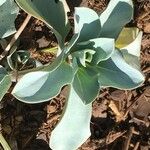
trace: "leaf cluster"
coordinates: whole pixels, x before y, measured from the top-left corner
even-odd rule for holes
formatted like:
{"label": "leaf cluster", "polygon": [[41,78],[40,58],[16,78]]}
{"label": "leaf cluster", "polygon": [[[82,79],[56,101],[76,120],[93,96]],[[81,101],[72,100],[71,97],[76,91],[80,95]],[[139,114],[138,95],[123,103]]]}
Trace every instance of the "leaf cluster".
{"label": "leaf cluster", "polygon": [[142,34],[143,33],[134,28],[133,29],[125,28],[124,27],[133,17],[133,5],[132,0],[111,0],[105,11],[100,14],[98,14],[91,9],[83,7],[75,8],[74,17],[74,34],[71,39],[66,45],[65,39],[70,30],[70,25],[68,20],[67,13],[69,10],[65,0],[60,0],[57,2],[53,0],[16,0],[16,1],[20,7],[33,16],[43,21],[46,25],[52,29],[58,41],[58,56],[52,64],[48,64],[44,66],[31,71],[23,76],[16,85],[12,92],[13,96],[26,103],[36,103],[48,101],[59,94],[62,88],[67,85],[68,87],[68,93],[66,105],[61,121],[59,123],[52,133],[50,140],[50,146],[52,149],[63,150],[73,150],[78,148],[90,135],[90,122],[92,107],[92,103],[98,95],[101,88],[108,87],[114,87],[120,89],[132,89],[141,85],[144,81],[144,77],[140,70],[139,59]]}

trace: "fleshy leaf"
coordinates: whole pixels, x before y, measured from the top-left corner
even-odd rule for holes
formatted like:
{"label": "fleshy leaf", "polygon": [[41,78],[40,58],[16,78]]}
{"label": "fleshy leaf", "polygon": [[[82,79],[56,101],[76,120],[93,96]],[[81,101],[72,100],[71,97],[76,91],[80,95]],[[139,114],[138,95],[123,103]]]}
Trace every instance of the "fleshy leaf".
{"label": "fleshy leaf", "polygon": [[113,87],[121,89],[131,89],[135,88],[139,86],[143,83],[144,79],[144,77],[142,73],[138,70],[131,66],[126,62],[121,54],[118,50],[115,50],[110,59],[107,60],[99,63],[96,68],[99,74],[99,81],[101,86],[108,87]]}
{"label": "fleshy leaf", "polygon": [[90,130],[90,122],[92,110],[92,104],[86,105],[83,104],[80,98],[71,85],[70,93],[68,97],[67,104],[64,111],[63,115],[60,121],[56,127],[52,132],[50,139],[50,147],[55,150],[75,150],[85,142],[90,136],[91,135]]}
{"label": "fleshy leaf", "polygon": [[142,38],[142,32],[140,31],[137,35],[134,41],[128,45],[120,49],[120,51],[122,54],[126,62],[140,71],[140,60],[139,62],[140,53]]}
{"label": "fleshy leaf", "polygon": [[140,31],[136,36],[135,40],[128,45],[124,47],[121,48],[121,52],[122,51],[126,49],[128,52],[128,53],[133,55],[137,57],[140,57],[141,44],[142,38],[143,33]]}
{"label": "fleshy leaf", "polygon": [[74,32],[79,34],[79,37],[78,42],[86,41],[90,39],[98,37],[100,30],[101,27],[99,18],[97,13],[91,9],[83,7],[79,7],[81,8],[75,8],[75,16],[74,14],[75,22],[75,30]]}
{"label": "fleshy leaf", "polygon": [[77,43],[79,42],[88,41],[90,39],[97,38],[99,34],[101,27],[101,26],[98,14],[96,12],[89,8],[81,7],[79,8],[75,8],[74,20],[75,24],[75,31],[74,31],[76,36],[72,38],[70,42],[75,45],[71,47],[72,50],[70,51],[74,51],[78,50],[78,46],[74,44]]}
{"label": "fleshy leaf", "polygon": [[76,46],[75,46],[78,40],[79,36],[79,34],[77,32],[76,35],[75,33],[69,42],[66,46],[66,51],[64,52],[69,53],[73,48],[74,50]]}
{"label": "fleshy leaf", "polygon": [[100,19],[102,28],[101,27],[100,37],[104,37],[117,39],[118,36],[121,31],[126,24],[130,22],[133,16],[133,5],[132,0],[111,0],[108,5],[108,6],[104,12],[100,15]]}
{"label": "fleshy leaf", "polygon": [[95,51],[95,54],[93,55],[92,64],[97,64],[101,61],[103,61],[109,58],[111,55],[115,48],[115,46],[114,39],[108,38],[95,38],[97,39],[92,39],[86,42],[82,42],[77,45],[80,45],[80,48],[87,48]]}
{"label": "fleshy leaf", "polygon": [[9,75],[7,73],[5,69],[1,66],[0,67],[0,101],[1,101],[3,97],[6,93],[9,88],[10,88],[11,84],[11,79]]}
{"label": "fleshy leaf", "polygon": [[99,79],[100,85],[105,87],[110,86],[108,87],[113,87],[121,89],[131,89],[135,88],[139,86],[143,83],[144,79],[144,77],[142,73],[138,70],[131,66],[127,63],[126,62],[119,51],[117,50],[116,49],[110,59],[107,60],[99,63],[97,66],[97,67],[99,74]]}
{"label": "fleshy leaf", "polygon": [[93,50],[89,49],[85,49],[83,50],[77,51],[72,54],[73,57],[76,57],[77,61],[78,59],[80,63],[85,67],[86,67],[86,62],[91,62],[94,54],[96,52]]}
{"label": "fleshy leaf", "polygon": [[[41,68],[41,70],[36,71],[25,74],[19,81],[14,88],[12,92],[13,95],[18,99],[24,102],[29,103],[37,103],[47,101],[49,100],[58,94],[63,86],[70,83],[72,81],[73,75],[73,71],[71,67],[65,62],[64,61],[64,55],[62,52],[61,55],[58,56],[53,63],[47,66]],[[66,75],[67,72],[67,77]]]}
{"label": "fleshy leaf", "polygon": [[19,9],[15,3],[14,0],[0,0],[1,1],[0,4],[0,38],[4,38],[9,36],[15,33],[16,31],[14,22],[19,12]]}
{"label": "fleshy leaf", "polygon": [[99,89],[98,76],[94,70],[91,69],[93,68],[87,67],[86,68],[82,67],[84,68],[79,68],[75,75],[74,79],[73,84],[74,89],[79,96],[83,102],[84,104],[88,104],[92,102],[95,99],[99,92]]}
{"label": "fleshy leaf", "polygon": [[[7,56],[7,62],[9,66],[12,70],[18,69],[18,71],[20,66],[22,68],[30,59],[30,55],[29,51],[22,50],[16,51],[17,47],[16,46],[12,48],[12,52]],[[19,67],[18,65],[19,62]]]}
{"label": "fleshy leaf", "polygon": [[68,22],[67,13],[68,9],[67,4],[65,0],[58,0],[60,1],[52,0],[16,0],[20,7],[30,14],[37,18],[41,20],[45,23],[52,29],[55,34],[60,45],[60,47],[61,47],[64,41],[66,36],[68,33],[70,29],[69,23]]}
{"label": "fleshy leaf", "polygon": [[7,1],[5,0],[1,0],[0,2],[0,6]]}
{"label": "fleshy leaf", "polygon": [[138,71],[142,71],[140,69],[140,61],[138,57],[129,53],[127,53],[129,52],[125,49],[121,51],[123,57],[127,64],[128,63],[130,66],[135,67],[133,68],[140,70]]}
{"label": "fleshy leaf", "polygon": [[115,43],[117,48],[122,48],[128,45],[134,41],[137,37],[137,36],[139,33],[139,29],[135,27],[131,27],[129,28],[123,28],[123,29],[119,35],[119,37],[117,39],[116,43]]}
{"label": "fleshy leaf", "polygon": [[73,77],[73,73],[72,69],[67,63],[63,62],[57,69],[53,70],[41,71],[33,72],[29,73],[22,77],[13,90],[12,93],[16,98],[24,102],[29,103],[37,103],[47,101],[56,96],[60,91],[63,86],[68,84],[71,83]]}

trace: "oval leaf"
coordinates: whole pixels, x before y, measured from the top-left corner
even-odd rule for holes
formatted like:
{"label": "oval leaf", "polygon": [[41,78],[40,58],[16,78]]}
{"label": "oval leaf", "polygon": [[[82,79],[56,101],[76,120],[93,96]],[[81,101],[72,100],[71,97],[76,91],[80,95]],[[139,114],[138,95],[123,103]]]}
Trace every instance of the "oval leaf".
{"label": "oval leaf", "polygon": [[1,101],[3,97],[6,93],[10,87],[11,85],[11,79],[9,75],[7,73],[5,69],[1,66],[0,67],[0,101]]}
{"label": "oval leaf", "polygon": [[133,42],[132,42],[128,45],[122,48],[121,48],[120,52],[121,52],[126,62],[130,65],[134,67],[140,71],[140,60],[139,62],[140,53],[142,38],[142,34],[144,33],[140,32],[137,34],[137,36]]}
{"label": "oval leaf", "polygon": [[16,98],[24,102],[29,103],[37,103],[47,101],[56,96],[60,91],[63,86],[67,84],[71,83],[73,77],[73,73],[72,69],[67,63],[63,62],[60,66],[53,70],[41,71],[33,72],[29,73],[22,77],[13,90],[12,93]]}
{"label": "oval leaf", "polygon": [[1,0],[0,2],[0,6],[5,2],[7,1],[5,0]]}
{"label": "oval leaf", "polygon": [[10,36],[10,35],[15,33],[16,31],[14,22],[19,12],[19,9],[15,3],[14,0],[0,0],[1,1],[0,4],[0,38],[4,38]]}
{"label": "oval leaf", "polygon": [[[86,42],[82,42],[77,45],[80,45],[80,48],[85,49],[85,48],[90,49],[95,51],[95,54],[93,55],[92,64],[97,64],[101,61],[107,60],[110,56],[111,57],[112,54],[115,48],[114,39],[108,38],[95,38],[97,39],[92,39]],[[80,50],[79,53],[81,53]]]}
{"label": "oval leaf", "polygon": [[85,142],[89,137],[91,135],[90,130],[90,122],[92,110],[92,104],[86,105],[83,104],[80,98],[73,88],[72,85],[70,91],[67,102],[67,104],[64,111],[64,115],[62,117],[60,121],[54,130],[52,131],[50,139],[50,147],[55,150],[75,150]]}
{"label": "oval leaf", "polygon": [[101,86],[108,87],[113,87],[121,89],[131,89],[135,88],[139,86],[143,83],[144,79],[144,77],[142,73],[138,70],[131,66],[127,63],[126,62],[119,51],[117,50],[116,49],[110,59],[107,60],[99,63],[96,68],[98,70],[99,76],[99,81]]}
{"label": "oval leaf", "polygon": [[119,35],[119,36],[116,41],[116,43],[115,43],[117,48],[122,48],[128,45],[134,41],[137,37],[137,36],[139,33],[139,29],[135,27],[131,27],[129,28],[123,28],[123,29]]}
{"label": "oval leaf", "polygon": [[81,8],[75,8],[75,13],[74,17],[75,25],[75,30],[74,32],[79,34],[78,42],[85,41],[89,40],[90,39],[98,37],[100,30],[101,26],[98,14],[96,12],[89,8],[79,7]]}
{"label": "oval leaf", "polygon": [[67,4],[65,0],[58,0],[60,1],[52,0],[16,0],[16,1],[22,9],[23,9],[28,13],[37,18],[41,20],[45,23],[52,29],[55,34],[60,45],[61,47],[63,43],[65,39],[65,38],[68,33],[70,29],[69,23],[68,22],[67,13],[68,9]]}
{"label": "oval leaf", "polygon": [[121,31],[126,24],[130,22],[133,17],[133,5],[132,0],[111,0],[108,5],[108,6],[104,12],[100,15],[100,19],[102,27],[101,29],[100,36],[100,37],[104,37],[117,39],[118,36]]}
{"label": "oval leaf", "polygon": [[99,88],[98,77],[95,71],[92,70],[92,68],[88,67],[84,68],[79,68],[75,75],[74,79],[73,84],[74,89],[80,98],[83,102],[84,104],[88,104],[92,102],[97,96],[99,92]]}
{"label": "oval leaf", "polygon": [[97,38],[99,34],[101,27],[101,26],[98,14],[96,12],[89,8],[81,7],[79,8],[75,8],[74,20],[75,24],[75,37],[74,35],[70,42],[71,43],[73,43],[74,45],[71,44],[71,49],[69,46],[68,48],[69,50],[74,51],[78,50],[78,46],[77,43],[85,41],[88,41],[90,39]]}
{"label": "oval leaf", "polygon": [[126,50],[128,51],[128,53],[133,55],[137,57],[140,57],[141,44],[142,40],[142,35],[143,35],[142,31],[141,31],[137,33],[136,36],[135,40],[133,41],[129,44],[121,48],[121,51]]}
{"label": "oval leaf", "polygon": [[89,62],[91,62],[94,54],[96,52],[93,50],[89,49],[85,49],[83,50],[72,53],[74,54],[71,55],[79,61],[78,64],[79,62],[85,67],[86,67],[86,63]]}

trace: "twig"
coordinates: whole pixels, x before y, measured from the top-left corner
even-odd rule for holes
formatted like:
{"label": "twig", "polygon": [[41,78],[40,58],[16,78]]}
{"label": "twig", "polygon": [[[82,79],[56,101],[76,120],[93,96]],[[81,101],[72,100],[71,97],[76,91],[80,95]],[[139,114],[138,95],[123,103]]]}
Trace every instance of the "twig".
{"label": "twig", "polygon": [[120,133],[122,132],[119,132],[113,135],[112,133],[112,136],[110,132],[110,135],[109,133],[106,139],[106,144],[110,144],[116,140],[117,139],[124,135],[126,132],[125,130],[124,132]]}
{"label": "twig", "polygon": [[32,134],[27,140],[28,141],[25,141],[23,146],[22,147],[23,150],[29,143],[30,141],[31,143],[32,138],[36,135]]}
{"label": "twig", "polygon": [[142,96],[143,98],[143,94],[139,97],[133,102],[132,103],[126,110],[125,115],[124,113],[124,118],[126,118],[126,116],[127,116],[129,112],[132,108],[141,98]]}
{"label": "twig", "polygon": [[137,150],[140,144],[140,142],[137,142],[133,150]]}
{"label": "twig", "polygon": [[0,142],[2,146],[4,149],[5,150],[11,150],[10,146],[8,144],[2,134],[1,132],[0,134]]}
{"label": "twig", "polygon": [[7,46],[4,51],[0,56],[0,61],[6,56],[11,48],[18,38],[23,31],[26,26],[28,23],[31,17],[32,16],[28,14],[26,18],[22,24],[21,26],[13,37],[10,42]]}
{"label": "twig", "polygon": [[125,141],[123,146],[123,150],[128,150],[129,148],[130,142],[133,134],[134,128],[135,127],[131,127],[129,133],[128,132],[128,137]]}

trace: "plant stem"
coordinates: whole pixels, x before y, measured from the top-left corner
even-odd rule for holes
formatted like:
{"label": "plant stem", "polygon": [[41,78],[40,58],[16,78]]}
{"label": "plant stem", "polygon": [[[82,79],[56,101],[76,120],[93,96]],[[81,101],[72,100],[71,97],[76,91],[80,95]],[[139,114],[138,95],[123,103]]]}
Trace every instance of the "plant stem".
{"label": "plant stem", "polygon": [[26,18],[22,24],[21,26],[13,37],[10,42],[7,46],[4,51],[0,56],[0,61],[6,56],[13,45],[19,37],[20,35],[21,34],[28,23],[31,17],[32,16],[28,14]]}
{"label": "plant stem", "polygon": [[47,53],[52,53],[56,54],[58,50],[58,49],[57,45],[56,47],[49,48],[45,48],[40,51]]}
{"label": "plant stem", "polygon": [[4,149],[5,150],[11,150],[10,146],[8,144],[2,134],[1,132],[0,134],[0,142],[2,146]]}

